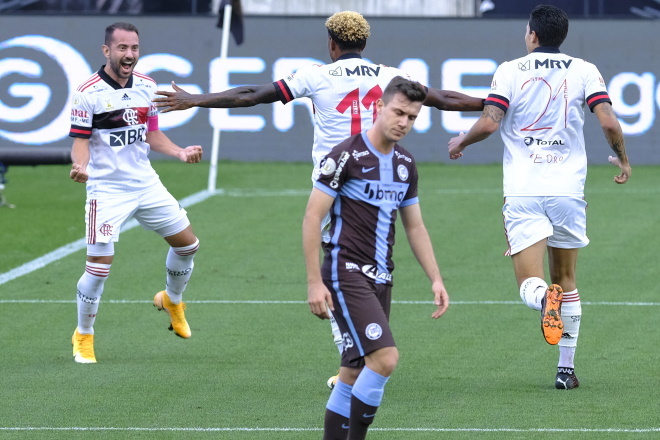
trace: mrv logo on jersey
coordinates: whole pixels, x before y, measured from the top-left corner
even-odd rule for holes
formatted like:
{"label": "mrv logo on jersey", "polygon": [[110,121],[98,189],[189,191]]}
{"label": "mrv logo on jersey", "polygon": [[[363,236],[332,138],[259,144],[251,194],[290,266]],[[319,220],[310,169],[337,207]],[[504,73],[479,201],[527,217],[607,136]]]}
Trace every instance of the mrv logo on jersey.
{"label": "mrv logo on jersey", "polygon": [[139,128],[137,129],[128,129],[120,131],[112,132],[109,135],[109,145],[112,147],[119,147],[128,145],[134,143],[138,141],[145,141],[144,128]]}

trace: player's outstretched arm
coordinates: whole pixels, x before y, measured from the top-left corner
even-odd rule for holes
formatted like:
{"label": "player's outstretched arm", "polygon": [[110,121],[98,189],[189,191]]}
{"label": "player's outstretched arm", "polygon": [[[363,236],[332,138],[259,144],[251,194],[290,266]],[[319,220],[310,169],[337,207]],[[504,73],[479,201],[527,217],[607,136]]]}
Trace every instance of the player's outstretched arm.
{"label": "player's outstretched arm", "polygon": [[308,302],[311,313],[322,319],[329,319],[328,308],[334,312],[334,307],[330,293],[323,283],[321,275],[320,264],[321,224],[323,219],[330,208],[334,199],[329,195],[314,187],[310,196],[303,221],[302,230],[303,248],[306,267],[308,288]]}
{"label": "player's outstretched arm", "polygon": [[181,88],[173,81],[172,84],[174,91],[157,91],[156,94],[162,96],[153,100],[156,105],[163,113],[171,111],[188,109],[193,107],[216,108],[228,108],[247,107],[254,106],[258,104],[271,103],[278,100],[278,96],[274,86],[272,83],[255,86],[243,86],[230,89],[219,93],[193,94],[187,92]]}
{"label": "player's outstretched arm", "polygon": [[626,183],[631,174],[631,168],[628,160],[623,133],[615,113],[610,103],[604,102],[594,106],[594,111],[600,123],[609,145],[616,155],[616,157],[610,157],[609,161],[620,168],[620,174],[614,177],[614,181],[618,184]]}
{"label": "player's outstretched arm", "polygon": [[447,292],[436,261],[431,241],[427,230],[423,222],[420,205],[414,204],[400,209],[401,219],[412,251],[427,276],[431,282],[431,286],[434,296],[434,302],[436,309],[432,315],[432,318],[437,319],[445,313],[449,305],[449,297]]}
{"label": "player's outstretched arm", "polygon": [[481,111],[484,107],[484,99],[472,97],[458,92],[428,88],[427,96],[423,104],[426,106],[434,107],[440,110],[453,111]]}

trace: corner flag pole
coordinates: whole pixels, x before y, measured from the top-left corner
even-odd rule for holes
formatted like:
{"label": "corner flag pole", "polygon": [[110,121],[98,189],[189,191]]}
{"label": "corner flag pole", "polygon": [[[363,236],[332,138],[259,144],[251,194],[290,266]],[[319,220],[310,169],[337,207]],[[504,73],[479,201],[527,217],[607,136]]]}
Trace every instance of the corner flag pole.
{"label": "corner flag pole", "polygon": [[[217,181],[217,170],[218,156],[220,137],[220,128],[213,128],[212,148],[208,184],[208,191],[213,193],[216,189]],[[227,57],[229,37],[232,12],[232,6],[230,1],[224,7],[224,12],[220,58],[220,62],[223,63]]]}

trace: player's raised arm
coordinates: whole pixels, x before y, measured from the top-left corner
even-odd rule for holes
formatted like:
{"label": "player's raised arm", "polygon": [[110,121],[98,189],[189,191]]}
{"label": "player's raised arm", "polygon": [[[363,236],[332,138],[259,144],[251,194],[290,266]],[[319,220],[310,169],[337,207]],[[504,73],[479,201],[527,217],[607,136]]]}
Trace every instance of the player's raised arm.
{"label": "player's raised arm", "polygon": [[171,82],[174,92],[166,91],[157,91],[156,94],[162,96],[154,100],[155,105],[164,113],[171,111],[188,109],[193,107],[216,108],[228,108],[249,107],[265,103],[272,103],[279,99],[273,83],[259,85],[241,86],[217,93],[197,94],[192,94],[177,86],[175,82]]}

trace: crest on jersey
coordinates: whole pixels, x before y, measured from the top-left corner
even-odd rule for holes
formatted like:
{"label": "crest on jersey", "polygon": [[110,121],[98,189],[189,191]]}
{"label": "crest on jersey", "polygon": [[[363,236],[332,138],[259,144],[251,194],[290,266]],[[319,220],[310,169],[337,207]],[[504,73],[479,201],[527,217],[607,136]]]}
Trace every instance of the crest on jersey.
{"label": "crest on jersey", "polygon": [[321,161],[320,166],[320,171],[322,175],[330,175],[334,173],[336,169],[336,162],[331,158],[326,157]]}
{"label": "crest on jersey", "polygon": [[332,70],[329,71],[329,75],[334,76],[342,76],[342,72],[341,67],[337,67],[336,69]]}
{"label": "crest on jersey", "polygon": [[128,125],[135,125],[139,124],[138,115],[137,111],[136,110],[131,108],[127,108],[126,110],[125,108],[123,115],[123,119],[127,124]]}
{"label": "crest on jersey", "polygon": [[407,180],[409,176],[409,172],[406,166],[402,164],[399,164],[397,168],[397,173],[399,177],[402,181],[406,181]]}
{"label": "crest on jersey", "polygon": [[518,68],[522,71],[526,71],[530,70],[531,62],[531,60],[528,60],[524,63],[518,63]]}
{"label": "crest on jersey", "polygon": [[365,334],[368,339],[373,340],[379,339],[382,335],[382,329],[380,325],[376,323],[372,323],[367,326],[365,330]]}

